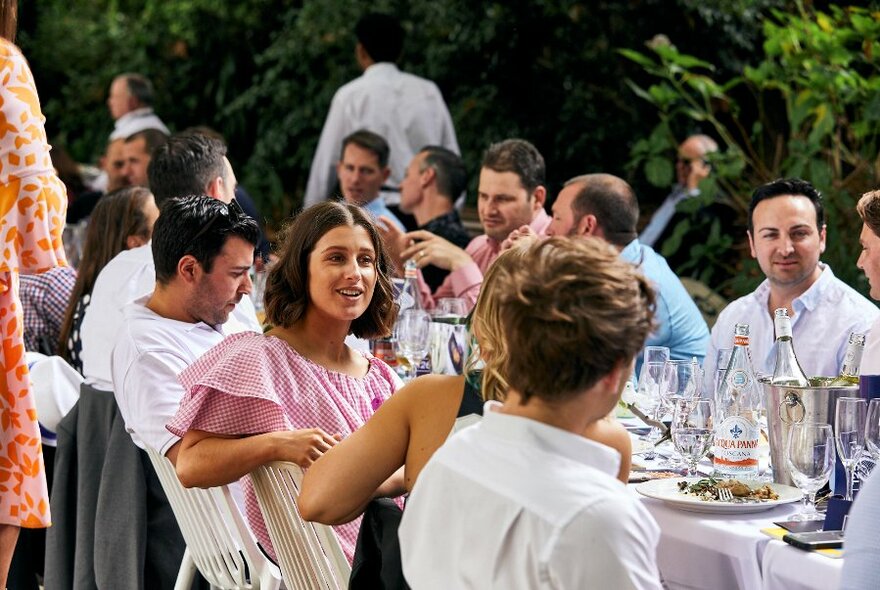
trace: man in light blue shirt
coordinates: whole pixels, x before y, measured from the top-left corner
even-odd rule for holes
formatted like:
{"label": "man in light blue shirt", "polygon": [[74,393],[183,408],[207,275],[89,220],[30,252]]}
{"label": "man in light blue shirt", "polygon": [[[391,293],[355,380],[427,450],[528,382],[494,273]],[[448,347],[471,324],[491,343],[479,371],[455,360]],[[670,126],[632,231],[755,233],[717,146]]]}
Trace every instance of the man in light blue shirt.
{"label": "man in light blue shirt", "polygon": [[[636,231],[639,209],[634,190],[623,180],[610,174],[589,174],[568,180],[552,206],[553,218],[546,235],[591,236],[600,237],[620,250],[620,257],[638,266],[657,290],[655,319],[658,325],[646,342],[646,346],[664,346],[669,347],[672,359],[688,360],[695,357],[702,363],[709,338],[709,330],[699,310],[677,276],[672,271],[664,258],[650,247],[640,243]],[[637,355],[636,375],[641,367],[642,355]]]}
{"label": "man in light blue shirt", "polygon": [[373,132],[362,129],[345,137],[337,168],[337,173],[340,189],[346,202],[360,206],[369,212],[375,221],[381,216],[387,217],[402,231],[406,231],[405,227],[386,205],[380,194],[380,190],[389,177],[390,171],[388,164],[390,149],[385,139]]}

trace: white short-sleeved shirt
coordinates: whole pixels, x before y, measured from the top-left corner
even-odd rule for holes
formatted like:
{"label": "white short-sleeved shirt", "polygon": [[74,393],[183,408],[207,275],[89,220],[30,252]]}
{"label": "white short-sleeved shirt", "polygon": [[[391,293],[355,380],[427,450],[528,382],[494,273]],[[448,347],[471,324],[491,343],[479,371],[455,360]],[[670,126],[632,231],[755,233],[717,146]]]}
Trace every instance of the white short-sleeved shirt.
{"label": "white short-sleeved shirt", "polygon": [[660,578],[655,559],[660,529],[647,511],[616,478],[621,458],[615,450],[569,432],[536,421],[493,411],[498,402],[487,402],[482,422],[453,435],[434,455],[423,470],[407,503],[399,531],[403,572],[411,587],[420,589],[477,588],[533,589],[538,588],[571,588],[660,589]]}
{"label": "white short-sleeved shirt", "polygon": [[[837,376],[842,365],[851,332],[869,332],[872,323],[880,316],[877,306],[835,277],[830,267],[826,263],[818,280],[800,296],[793,300],[792,337],[797,358],[807,376]],[[775,364],[775,330],[772,316],[768,306],[770,291],[769,281],[765,280],[755,291],[732,302],[721,312],[711,332],[711,340],[705,359],[706,376],[714,375],[716,351],[721,348],[731,348],[733,344],[735,323],[745,323],[750,325],[750,353],[754,371],[771,375]]]}
{"label": "white short-sleeved shirt", "polygon": [[860,367],[860,374],[865,375],[880,375],[880,317],[878,317],[872,325],[867,337],[866,345],[862,360]]}
{"label": "white short-sleeved shirt", "polygon": [[225,336],[222,326],[210,326],[202,322],[188,323],[162,317],[146,307],[147,297],[143,297],[124,307],[124,321],[113,349],[111,362],[114,393],[127,430],[136,444],[141,448],[152,447],[164,455],[179,439],[164,427],[177,412],[185,391],[177,379],[179,374],[213,346],[220,343]]}
{"label": "white short-sleeved shirt", "polygon": [[[99,273],[92,291],[90,302],[82,322],[81,331],[83,374],[87,383],[99,389],[109,391],[113,389],[110,361],[112,351],[123,322],[123,308],[129,303],[152,292],[155,287],[155,270],[150,243],[142,246],[121,252],[108,263]],[[247,330],[260,332],[261,327],[249,296],[243,298],[230,315],[224,329],[226,333],[235,333]]]}

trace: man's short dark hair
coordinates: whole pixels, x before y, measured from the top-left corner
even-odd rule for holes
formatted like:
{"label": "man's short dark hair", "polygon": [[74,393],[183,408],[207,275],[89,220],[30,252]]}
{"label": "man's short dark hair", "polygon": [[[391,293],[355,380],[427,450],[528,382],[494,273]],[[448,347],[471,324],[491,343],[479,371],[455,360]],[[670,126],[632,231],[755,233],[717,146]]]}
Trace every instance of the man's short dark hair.
{"label": "man's short dark hair", "polygon": [[154,100],[154,89],[152,84],[149,79],[142,75],[134,73],[128,73],[120,75],[125,79],[129,94],[133,97],[144,107],[152,107]]}
{"label": "man's short dark hair", "polygon": [[545,163],[543,157],[534,145],[524,139],[509,139],[490,145],[483,156],[482,167],[501,173],[506,172],[512,172],[519,176],[521,183],[528,193],[533,193],[538,186],[544,185],[545,179]]}
{"label": "man's short dark hair", "polygon": [[168,140],[168,135],[163,132],[163,131],[155,129],[145,129],[134,133],[125,138],[125,143],[131,143],[140,139],[144,139],[144,144],[145,152],[151,156],[157,148],[165,144]]}
{"label": "man's short dark hair", "polygon": [[430,167],[435,171],[438,193],[447,197],[454,202],[465,189],[467,181],[467,174],[465,166],[459,155],[441,146],[426,146],[419,152],[425,154],[421,167],[420,172]]}
{"label": "man's short dark hair", "polygon": [[372,60],[376,62],[397,62],[401,54],[404,40],[404,31],[398,20],[391,15],[379,13],[368,13],[359,20],[355,27],[355,35]]}
{"label": "man's short dark hair", "polygon": [[193,255],[205,272],[210,273],[214,261],[230,236],[236,236],[255,246],[259,238],[259,228],[256,222],[242,211],[235,200],[228,205],[214,198],[204,195],[195,195],[167,200],[154,226],[151,244],[156,274],[156,283],[166,286],[177,274],[178,262],[186,255]]}
{"label": "man's short dark hair", "polygon": [[224,160],[226,153],[226,146],[222,141],[199,133],[181,133],[173,136],[162,146],[154,152],[147,171],[149,186],[154,195],[157,206],[172,198],[204,193],[208,185],[217,177],[226,178],[228,173]]}
{"label": "man's short dark hair", "polygon": [[565,186],[576,184],[582,185],[571,205],[576,223],[587,214],[594,214],[606,241],[618,247],[623,248],[638,236],[636,229],[639,216],[639,208],[636,196],[630,185],[618,177],[607,174],[590,174],[576,177],[566,182]]}
{"label": "man's short dark hair", "polygon": [[342,146],[340,153],[340,159],[342,161],[346,147],[350,144],[354,144],[361,148],[369,151],[376,155],[380,168],[387,168],[390,153],[390,149],[386,140],[381,136],[375,133],[365,129],[361,129],[347,136],[343,139]]}
{"label": "man's short dark hair", "polygon": [[749,232],[754,233],[753,218],[754,210],[761,201],[772,198],[786,195],[807,197],[814,206],[816,213],[817,228],[820,232],[825,225],[824,208],[820,192],[815,189],[812,184],[804,180],[796,178],[787,178],[785,179],[778,179],[759,187],[753,192],[749,206],[748,227]]}

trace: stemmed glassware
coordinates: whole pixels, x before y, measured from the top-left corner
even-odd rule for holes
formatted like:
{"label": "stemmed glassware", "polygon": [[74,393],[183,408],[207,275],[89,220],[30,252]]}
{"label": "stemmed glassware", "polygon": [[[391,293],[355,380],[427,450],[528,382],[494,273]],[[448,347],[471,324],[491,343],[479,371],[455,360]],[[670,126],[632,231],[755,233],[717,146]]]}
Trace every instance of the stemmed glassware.
{"label": "stemmed glassware", "polygon": [[871,399],[868,407],[865,428],[865,443],[867,451],[869,452],[875,463],[880,462],[880,398]]}
{"label": "stemmed glassware", "polygon": [[643,352],[643,363],[658,362],[662,363],[670,360],[670,350],[668,347],[658,346],[645,346]]}
{"label": "stemmed glassware", "polygon": [[867,403],[865,399],[850,397],[841,397],[837,401],[835,420],[835,440],[838,454],[844,466],[846,473],[846,491],[845,500],[853,501],[853,471],[861,456],[864,449]]}
{"label": "stemmed glassware", "polygon": [[407,363],[406,376],[407,381],[415,378],[417,366],[428,352],[431,320],[429,314],[423,310],[410,308],[403,311],[399,314],[395,328],[398,351],[398,356],[402,356]]}
{"label": "stemmed glassware", "polygon": [[817,492],[829,479],[835,463],[833,435],[831,425],[805,422],[791,424],[786,449],[786,463],[792,480],[803,493],[803,511],[793,516],[791,520],[799,521],[820,520],[824,518],[815,508],[815,497]]}
{"label": "stemmed glassware", "polygon": [[[664,364],[660,382],[659,392],[662,404],[669,408],[674,408],[674,404],[679,400],[689,400],[700,397],[702,390],[702,370],[696,361],[674,360],[668,360]],[[670,461],[664,467],[676,468],[675,461]]]}
{"label": "stemmed glassware", "polygon": [[688,476],[697,476],[697,464],[708,451],[712,443],[713,426],[712,421],[712,401],[703,399],[678,399],[673,409],[671,428],[672,439],[675,448],[686,462],[688,466]]}
{"label": "stemmed glassware", "polygon": [[[659,391],[664,362],[649,361],[642,365],[635,397],[634,404],[650,418],[658,421],[662,418],[662,405]],[[652,427],[644,439],[652,445],[661,438],[661,430],[657,427]],[[652,460],[656,457],[652,446],[644,455],[645,460]]]}

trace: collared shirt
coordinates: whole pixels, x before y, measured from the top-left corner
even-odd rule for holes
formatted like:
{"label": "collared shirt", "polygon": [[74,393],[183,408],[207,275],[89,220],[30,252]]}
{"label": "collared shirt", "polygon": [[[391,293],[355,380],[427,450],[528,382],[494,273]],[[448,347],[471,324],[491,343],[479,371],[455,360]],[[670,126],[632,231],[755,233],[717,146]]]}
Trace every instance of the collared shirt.
{"label": "collared shirt", "polygon": [[657,210],[655,211],[647,225],[639,236],[639,241],[643,244],[653,247],[658,245],[657,241],[664,232],[668,224],[675,214],[678,204],[684,200],[699,195],[699,190],[695,189],[691,191],[686,190],[682,185],[676,185]]}
{"label": "collared shirt", "polygon": [[[431,293],[423,279],[420,279],[420,290],[423,306],[427,309],[432,309],[440,298],[456,297],[464,299],[469,310],[474,306],[482,283],[483,275],[501,252],[501,243],[484,234],[476,237],[470,242],[466,250],[473,262],[451,272],[436,291]],[[552,218],[542,209],[540,209],[528,226],[539,236],[544,236]]]}
{"label": "collared shirt", "polygon": [[29,351],[42,352],[40,344],[42,341],[48,348],[45,354],[57,354],[60,331],[76,280],[76,272],[72,267],[60,266],[40,274],[20,276],[20,297],[22,305],[25,349]]}
{"label": "collared shirt", "polygon": [[472,588],[661,588],[655,557],[660,528],[640,502],[625,492],[624,485],[615,478],[621,460],[617,451],[572,433],[530,419],[496,412],[497,402],[487,402],[482,421],[453,435],[433,456],[423,470],[407,503],[399,531],[403,572],[410,586],[421,589]]}
{"label": "collared shirt", "polygon": [[[83,373],[87,383],[99,389],[109,391],[113,389],[110,361],[111,352],[124,321],[123,312],[125,305],[153,291],[155,286],[155,270],[150,242],[143,246],[120,252],[100,272],[93,288],[90,302],[82,322],[81,332]],[[248,330],[260,332],[261,328],[250,297],[243,297],[230,316],[226,326],[226,333],[232,333]]]}
{"label": "collared shirt", "polygon": [[865,375],[880,375],[880,315],[872,325],[866,340],[866,344],[860,367],[860,374]]}
{"label": "collared shirt", "polygon": [[120,329],[111,360],[113,390],[126,428],[136,445],[142,448],[149,446],[164,455],[179,439],[164,427],[175,416],[185,392],[177,376],[213,346],[220,343],[225,336],[222,326],[210,326],[202,322],[190,323],[166,318],[145,307],[149,295],[124,306],[124,322]]}
{"label": "collared shirt", "polygon": [[123,115],[115,121],[114,130],[109,137],[109,141],[113,141],[117,139],[124,139],[138,132],[149,129],[155,129],[160,131],[167,135],[170,135],[170,131],[157,115],[155,115],[152,108],[146,107],[133,110]]}
{"label": "collared shirt", "polygon": [[362,208],[370,213],[370,214],[377,223],[380,216],[384,216],[390,219],[397,227],[400,231],[405,232],[407,231],[404,225],[398,218],[386,205],[384,200],[379,196],[378,196],[368,203],[362,206]]}
{"label": "collared shirt", "polygon": [[[336,165],[339,160],[343,138],[355,131],[364,128],[383,136],[390,148],[389,163],[391,171],[388,183],[396,187],[402,180],[409,162],[419,150],[428,145],[439,145],[456,153],[460,152],[451,118],[440,91],[433,82],[399,70],[394,63],[383,62],[370,65],[361,76],[341,87],[334,96],[318,144],[311,168],[305,195],[305,206],[325,200],[336,180]],[[399,203],[399,193],[383,193],[384,200],[390,204]]]}
{"label": "collared shirt", "polygon": [[[868,333],[873,321],[880,316],[877,307],[853,289],[835,277],[829,265],[820,263],[823,268],[821,275],[803,294],[793,300],[792,335],[795,352],[800,365],[808,376],[836,376],[841,368],[850,332]],[[750,325],[750,355],[754,370],[759,373],[772,374],[775,363],[775,333],[773,319],[768,306],[770,294],[770,280],[764,280],[755,291],[732,302],[721,312],[712,330],[710,346],[706,358],[706,376],[714,375],[716,351],[721,348],[731,348],[733,344],[734,327],[737,322]]]}
{"label": "collared shirt", "polygon": [[[656,289],[657,297],[655,313],[657,328],[647,339],[645,346],[664,346],[669,348],[671,359],[689,360],[695,356],[701,363],[705,355],[709,337],[709,330],[699,310],[677,276],[672,271],[664,258],[653,250],[636,239],[629,243],[620,253],[621,258],[638,266]],[[639,375],[643,358],[641,354],[636,359],[636,375]]]}

